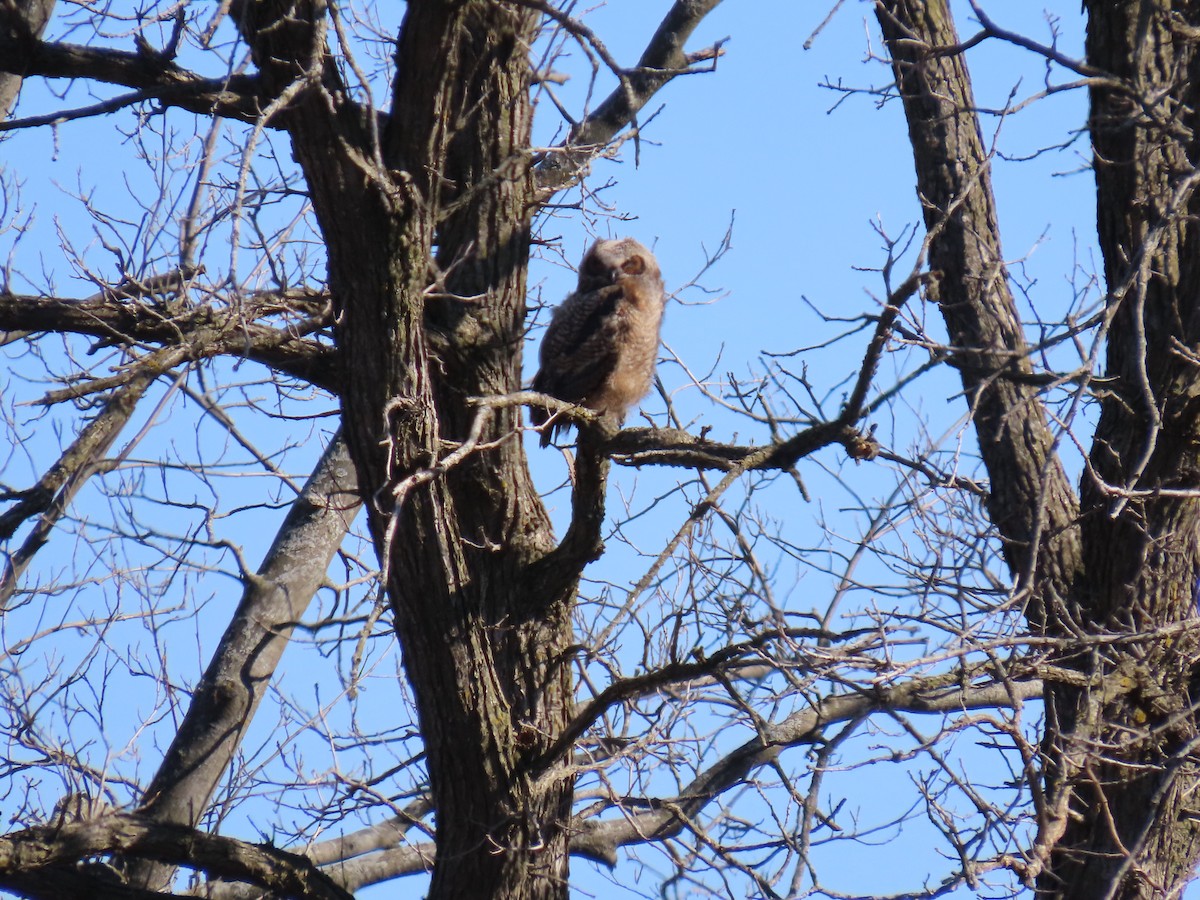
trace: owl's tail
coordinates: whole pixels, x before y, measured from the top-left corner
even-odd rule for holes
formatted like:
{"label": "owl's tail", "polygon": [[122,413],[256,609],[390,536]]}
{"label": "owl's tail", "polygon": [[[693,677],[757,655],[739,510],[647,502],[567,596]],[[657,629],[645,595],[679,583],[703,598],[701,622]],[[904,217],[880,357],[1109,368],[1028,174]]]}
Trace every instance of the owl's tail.
{"label": "owl's tail", "polygon": [[546,428],[547,424],[552,419],[549,409],[545,407],[531,406],[529,410],[529,422],[535,427],[542,429],[539,441],[540,446],[544,448],[549,446],[559,432],[566,428],[566,423],[553,422]]}

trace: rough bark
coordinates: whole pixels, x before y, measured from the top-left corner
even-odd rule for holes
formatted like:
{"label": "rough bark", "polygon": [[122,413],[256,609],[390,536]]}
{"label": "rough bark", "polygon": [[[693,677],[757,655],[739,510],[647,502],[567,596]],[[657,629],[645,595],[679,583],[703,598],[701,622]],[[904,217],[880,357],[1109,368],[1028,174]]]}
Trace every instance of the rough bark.
{"label": "rough bark", "polygon": [[241,21],[264,77],[280,94],[298,78],[320,79],[320,87],[303,88],[283,118],[306,176],[328,251],[330,288],[338,315],[337,340],[349,364],[342,399],[347,439],[367,496],[370,527],[383,562],[406,667],[420,717],[437,817],[438,854],[430,897],[478,897],[483,884],[491,897],[565,897],[571,780],[559,765],[536,780],[522,769],[564,728],[572,708],[568,647],[574,587],[553,596],[531,595],[524,572],[552,544],[548,520],[528,475],[513,408],[487,416],[474,435],[491,448],[452,465],[444,459],[477,428],[471,397],[519,390],[525,280],[532,207],[528,47],[537,16],[488,2],[410,2],[400,36],[395,96],[389,128],[380,145],[365,119],[343,96],[327,58],[297,56],[297,49],[324,46],[297,30],[319,31],[314,8],[255,4]]}
{"label": "rough bark", "polygon": [[[416,693],[426,745],[459,748],[428,759],[436,810],[438,854],[430,896],[474,897],[485,883],[494,897],[566,897],[567,841],[573,783],[560,762],[536,779],[526,768],[568,724],[572,709],[570,612],[579,570],[574,571],[556,594],[535,594],[525,573],[552,545],[548,519],[529,477],[522,444],[512,438],[520,412],[507,408],[486,421],[480,438],[500,445],[446,472],[441,482],[411,492],[406,506],[377,510],[376,534],[385,533],[390,516],[402,515],[398,540],[385,549],[394,568],[389,582],[405,659]],[[529,147],[528,63],[525,53],[537,16],[484,3],[461,4],[413,3],[401,34],[388,151],[410,173],[426,207],[425,240],[435,239],[445,293],[414,311],[429,342],[409,358],[425,369],[413,380],[423,386],[421,432],[455,446],[468,438],[478,414],[466,398],[519,390],[533,183]],[[436,444],[393,441],[392,485],[442,455]],[[393,436],[403,439],[406,410],[401,410]],[[407,400],[412,389],[402,381],[396,395]]]}
{"label": "rough bark", "polygon": [[1054,437],[1029,379],[1032,369],[1016,306],[1005,274],[988,154],[981,135],[966,64],[960,54],[935,52],[959,42],[945,0],[901,0],[877,3],[877,16],[889,49],[908,124],[928,238],[929,279],[925,297],[938,305],[955,351],[951,362],[960,372],[990,484],[988,512],[1001,537],[1006,558],[1037,626],[1058,630],[1072,615],[1065,602],[1079,567],[1079,549],[1075,526],[1077,506],[1071,485],[1053,449]]}
{"label": "rough bark", "polygon": [[1088,3],[1087,61],[1111,76],[1091,88],[1089,125],[1094,147],[1098,233],[1104,258],[1109,318],[1105,372],[1115,387],[1105,397],[1082,487],[1084,573],[1078,597],[1094,627],[1136,635],[1139,639],[1107,653],[1093,664],[1133,682],[1137,689],[1112,700],[1079,701],[1078,727],[1063,749],[1077,758],[1085,746],[1103,749],[1089,766],[1051,867],[1040,883],[1047,896],[1138,898],[1170,896],[1187,882],[1200,854],[1200,824],[1188,810],[1200,780],[1195,758],[1194,669],[1197,647],[1193,637],[1167,641],[1155,636],[1156,629],[1194,617],[1195,587],[1200,570],[1200,417],[1200,381],[1194,349],[1200,341],[1200,236],[1196,224],[1196,115],[1198,66],[1196,46],[1200,9],[1194,2]]}
{"label": "rough bark", "polygon": [[1115,389],[1105,397],[1078,512],[1034,392],[1004,376],[1030,371],[1020,327],[1004,275],[984,150],[962,55],[945,0],[883,0],[876,4],[905,106],[930,237],[929,258],[938,300],[955,347],[991,484],[989,509],[1017,584],[1031,590],[1030,626],[1056,635],[1119,632],[1130,636],[1093,653],[1078,650],[1066,662],[1088,671],[1087,686],[1047,685],[1046,785],[1037,799],[1039,833],[1025,872],[1036,877],[1040,896],[1060,898],[1144,898],[1177,895],[1200,855],[1197,824],[1185,800],[1197,787],[1191,699],[1194,641],[1154,638],[1155,630],[1191,616],[1197,569],[1197,500],[1185,493],[1197,487],[1196,330],[1197,256],[1193,195],[1196,7],[1185,3],[1089,3],[1088,64],[1112,76],[1093,82],[1091,126],[1095,146],[1100,236],[1109,291],[1107,372]]}

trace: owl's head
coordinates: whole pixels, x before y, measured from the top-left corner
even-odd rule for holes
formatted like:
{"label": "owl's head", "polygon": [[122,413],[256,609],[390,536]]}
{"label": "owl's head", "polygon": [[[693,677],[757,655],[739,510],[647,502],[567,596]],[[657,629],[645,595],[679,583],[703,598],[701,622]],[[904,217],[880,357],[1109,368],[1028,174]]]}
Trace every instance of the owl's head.
{"label": "owl's head", "polygon": [[662,282],[659,267],[652,253],[633,237],[609,240],[599,240],[589,249],[580,267],[578,291],[584,293],[612,285],[626,278],[641,278]]}

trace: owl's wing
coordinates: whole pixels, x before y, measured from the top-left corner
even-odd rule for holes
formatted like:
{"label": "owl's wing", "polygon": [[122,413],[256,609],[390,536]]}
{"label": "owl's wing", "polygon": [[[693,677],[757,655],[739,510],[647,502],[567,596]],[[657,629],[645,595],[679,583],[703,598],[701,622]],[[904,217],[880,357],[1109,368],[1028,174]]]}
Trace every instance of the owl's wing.
{"label": "owl's wing", "polygon": [[541,347],[541,367],[534,380],[534,389],[571,402],[585,401],[589,394],[601,386],[617,362],[619,343],[617,308],[623,293],[620,286],[614,285],[583,294],[572,295],[560,306],[548,328]]}
{"label": "owl's wing", "polygon": [[[619,285],[611,285],[594,291],[571,295],[557,309],[543,339],[540,355],[541,366],[532,383],[533,390],[571,402],[583,402],[600,388],[617,365],[620,345],[620,322],[616,311],[624,293]],[[531,422],[540,426],[548,420],[548,414],[544,409],[531,409]],[[543,445],[549,442],[551,434],[543,433]]]}

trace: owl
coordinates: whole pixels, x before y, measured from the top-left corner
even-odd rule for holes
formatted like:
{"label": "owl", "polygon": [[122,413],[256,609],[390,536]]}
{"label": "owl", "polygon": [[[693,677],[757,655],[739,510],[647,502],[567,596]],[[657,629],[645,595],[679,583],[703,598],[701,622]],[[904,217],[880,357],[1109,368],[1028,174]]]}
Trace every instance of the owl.
{"label": "owl", "polygon": [[[657,262],[649,250],[633,238],[597,241],[585,255],[579,271],[578,287],[554,311],[540,348],[540,368],[532,383],[532,389],[601,413],[614,415],[619,419],[650,390],[654,377],[665,298],[663,282]],[[550,415],[546,409],[533,407],[529,414],[535,426],[545,425]],[[563,425],[553,425],[542,432],[541,446],[546,447]]]}

